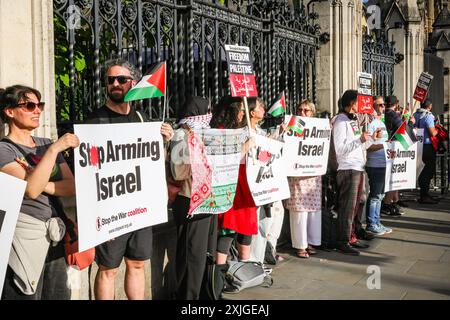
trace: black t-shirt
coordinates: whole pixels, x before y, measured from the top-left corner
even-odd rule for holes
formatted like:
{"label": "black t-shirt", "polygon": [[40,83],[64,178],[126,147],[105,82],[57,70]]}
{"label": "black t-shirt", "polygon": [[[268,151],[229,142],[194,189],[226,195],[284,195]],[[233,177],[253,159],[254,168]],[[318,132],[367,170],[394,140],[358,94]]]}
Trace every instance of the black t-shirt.
{"label": "black t-shirt", "polygon": [[145,122],[149,122],[148,116],[144,113],[137,111],[132,107],[130,113],[126,115],[118,113],[112,110],[105,105],[100,108],[94,111],[90,114],[85,122],[87,124],[99,124],[122,123]]}

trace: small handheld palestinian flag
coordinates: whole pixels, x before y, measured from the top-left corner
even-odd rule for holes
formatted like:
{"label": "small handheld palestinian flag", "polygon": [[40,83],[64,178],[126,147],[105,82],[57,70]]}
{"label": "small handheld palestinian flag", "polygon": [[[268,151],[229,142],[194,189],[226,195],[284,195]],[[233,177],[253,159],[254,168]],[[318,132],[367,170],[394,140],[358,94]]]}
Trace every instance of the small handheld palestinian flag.
{"label": "small handheld palestinian flag", "polygon": [[295,134],[295,136],[300,137],[304,135],[303,129],[306,124],[305,123],[301,118],[294,115],[292,115],[288,123],[288,128],[292,130]]}
{"label": "small handheld palestinian flag", "polygon": [[284,91],[282,91],[278,98],[278,99],[271,107],[268,111],[268,115],[269,113],[272,117],[276,117],[281,115],[285,113],[286,107],[285,102],[285,98]]}
{"label": "small handheld palestinian flag", "polygon": [[409,108],[409,104],[407,104],[404,108],[402,112],[402,119],[408,120],[411,114],[410,113]]}
{"label": "small handheld palestinian flag", "polygon": [[126,93],[124,100],[126,102],[143,99],[161,97],[165,96],[166,92],[166,62],[164,61],[157,64],[148,74],[143,76],[141,80],[132,88]]}
{"label": "small handheld palestinian flag", "polygon": [[408,126],[406,121],[404,121],[400,127],[396,131],[391,139],[391,141],[399,141],[402,146],[405,150],[408,150],[411,145],[418,141],[417,138],[411,128]]}

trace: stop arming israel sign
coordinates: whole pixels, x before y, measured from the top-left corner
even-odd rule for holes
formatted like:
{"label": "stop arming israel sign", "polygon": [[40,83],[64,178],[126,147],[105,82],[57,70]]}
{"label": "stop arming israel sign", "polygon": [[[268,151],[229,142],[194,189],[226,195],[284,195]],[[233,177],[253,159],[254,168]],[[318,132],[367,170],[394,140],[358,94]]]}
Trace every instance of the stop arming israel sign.
{"label": "stop arming israel sign", "polygon": [[225,45],[226,56],[227,60],[230,84],[231,86],[231,95],[234,97],[257,97],[258,95],[252,62],[252,58],[249,47],[233,45]]}
{"label": "stop arming israel sign", "polygon": [[247,180],[256,206],[258,206],[289,198],[290,192],[284,164],[281,152],[284,144],[276,140],[265,137],[257,134],[255,137],[255,148],[250,152],[255,152],[256,161],[252,161],[250,155],[247,161]]}
{"label": "stop arming israel sign", "polygon": [[417,164],[416,164],[418,152],[417,147],[417,143],[412,144],[406,151],[399,141],[391,141],[393,142],[384,143],[384,147],[386,159],[385,191],[384,192],[407,189],[416,189],[416,178]]}
{"label": "stop arming israel sign", "polygon": [[330,146],[331,130],[328,119],[323,119],[307,117],[301,117],[290,115],[285,115],[285,122],[290,130],[284,134],[285,145],[283,149],[283,157],[287,172],[287,176],[311,176],[324,175],[327,170],[328,158]]}
{"label": "stop arming israel sign", "polygon": [[358,81],[358,113],[365,113],[370,114],[374,112],[373,108],[372,87],[372,74],[360,72],[357,73]]}
{"label": "stop arming israel sign", "polygon": [[422,72],[419,78],[415,89],[413,98],[418,101],[422,103],[426,98],[427,95],[433,79],[432,75],[425,72]]}
{"label": "stop arming israel sign", "polygon": [[74,125],[74,131],[80,140],[80,146],[75,149],[75,171],[77,214],[79,233],[79,250],[83,251],[116,237],[142,228],[161,223],[167,222],[167,204],[168,198],[166,185],[163,141],[160,133],[161,121],[150,123],[138,123],[87,125]]}

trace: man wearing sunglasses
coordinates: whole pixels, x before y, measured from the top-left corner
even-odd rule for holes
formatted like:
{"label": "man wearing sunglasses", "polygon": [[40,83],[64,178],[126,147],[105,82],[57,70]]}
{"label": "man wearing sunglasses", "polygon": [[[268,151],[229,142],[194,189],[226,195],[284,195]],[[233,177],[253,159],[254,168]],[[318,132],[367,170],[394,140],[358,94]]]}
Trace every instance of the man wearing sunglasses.
{"label": "man wearing sunglasses", "polygon": [[[115,279],[123,258],[125,258],[126,271],[124,289],[129,300],[143,300],[145,296],[145,275],[144,262],[151,257],[153,240],[152,227],[147,227],[115,238],[96,247],[96,260],[99,266],[94,285],[95,298],[99,300],[112,300],[115,296]],[[127,61],[122,59],[115,59],[107,62],[105,67],[106,73],[106,86],[107,100],[104,106],[94,111],[88,118],[87,123],[95,124],[145,122],[150,120],[145,114],[134,109],[130,102],[124,102],[125,94],[137,83],[141,76],[140,71]],[[161,132],[165,142],[171,141],[174,133],[172,127],[167,123],[162,123]]]}

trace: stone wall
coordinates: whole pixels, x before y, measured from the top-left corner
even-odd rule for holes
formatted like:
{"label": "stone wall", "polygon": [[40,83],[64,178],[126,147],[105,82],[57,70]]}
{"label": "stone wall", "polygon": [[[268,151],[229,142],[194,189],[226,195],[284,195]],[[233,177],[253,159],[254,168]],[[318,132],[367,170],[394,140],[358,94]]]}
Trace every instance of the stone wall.
{"label": "stone wall", "polygon": [[42,101],[46,101],[46,106],[41,118],[41,125],[34,134],[41,137],[56,138],[57,134],[56,126],[54,72],[53,9],[53,0],[32,1],[28,0],[0,0],[0,88],[15,84],[22,84],[34,87],[42,93]]}

